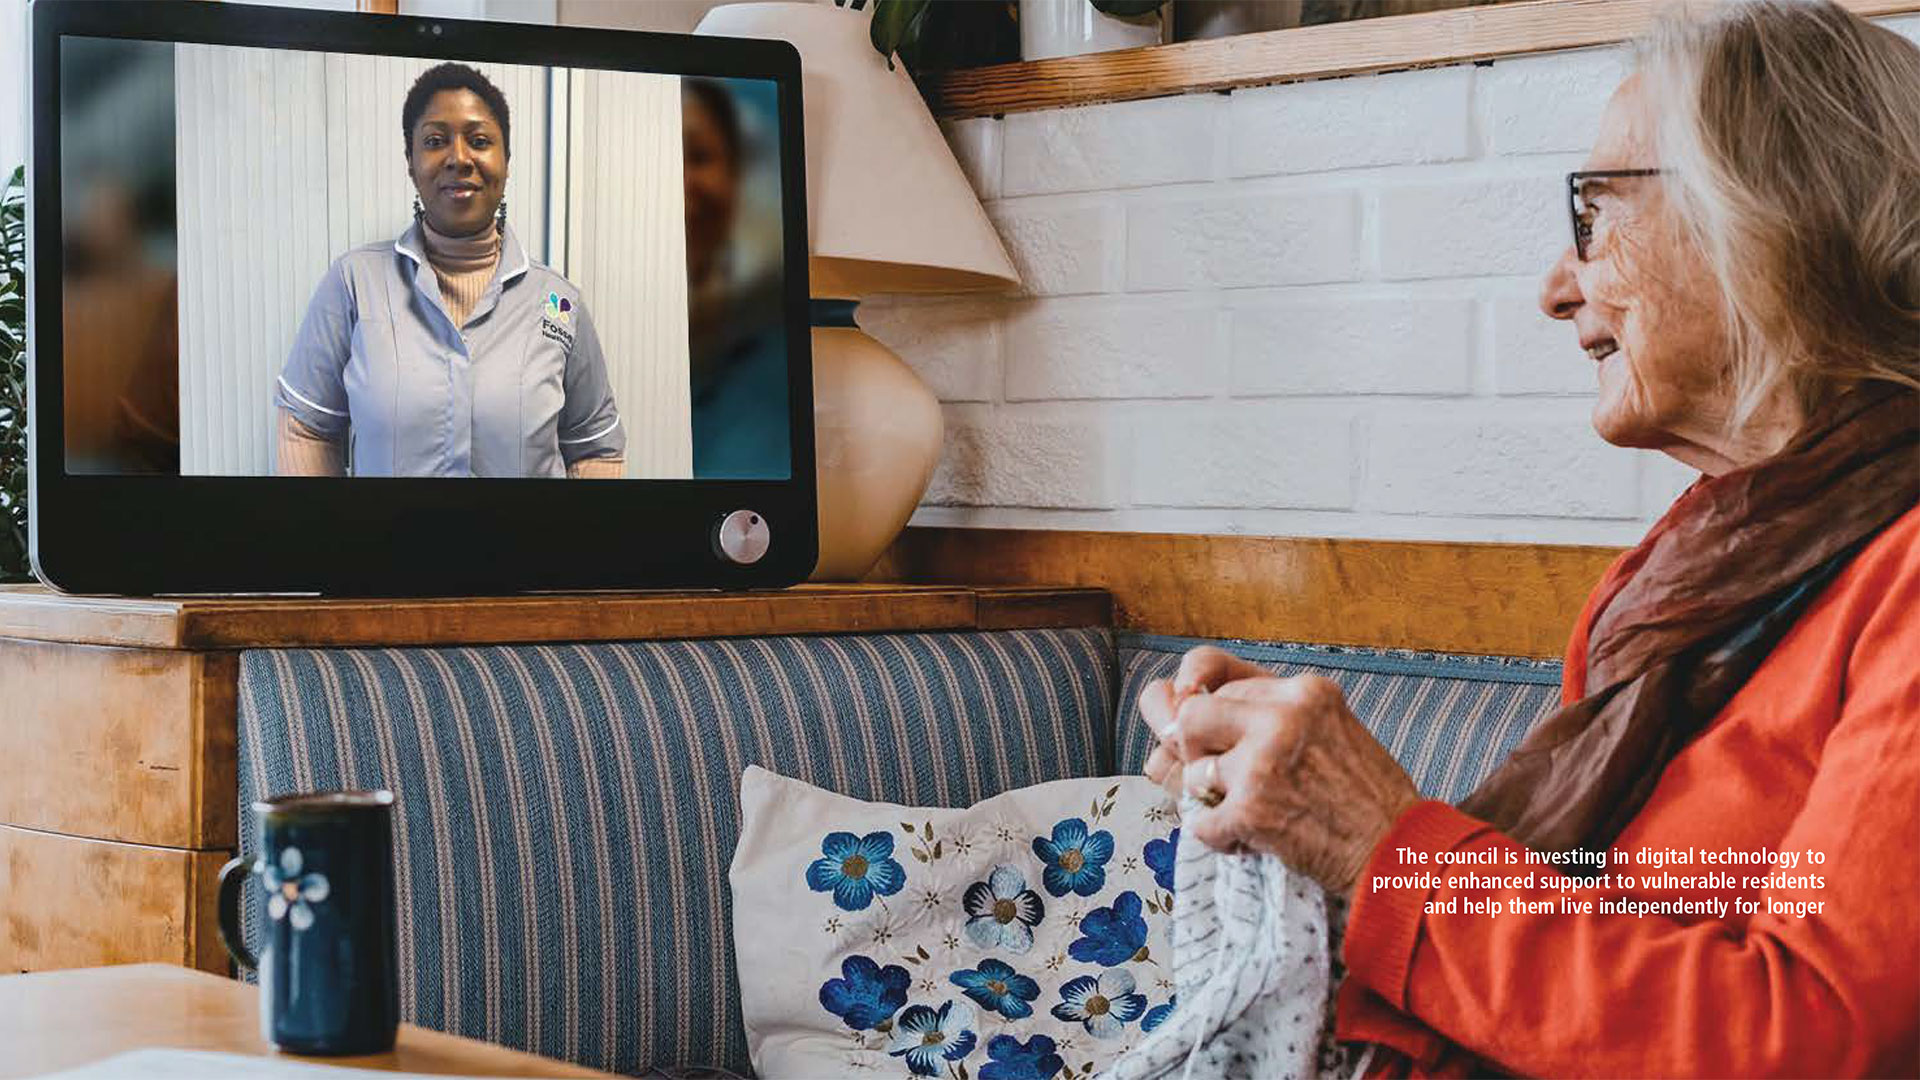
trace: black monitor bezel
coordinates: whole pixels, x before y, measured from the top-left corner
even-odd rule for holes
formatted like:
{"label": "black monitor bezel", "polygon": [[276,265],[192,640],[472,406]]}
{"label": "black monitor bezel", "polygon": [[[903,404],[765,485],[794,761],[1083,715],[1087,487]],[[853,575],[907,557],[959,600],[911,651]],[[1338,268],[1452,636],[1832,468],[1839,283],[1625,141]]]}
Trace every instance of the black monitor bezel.
{"label": "black monitor bezel", "polygon": [[[535,591],[683,587],[755,588],[791,585],[808,577],[818,557],[800,56],[787,42],[264,7],[196,0],[96,0],[87,4],[37,1],[30,6],[31,129],[28,167],[29,269],[30,559],[41,581],[67,592],[123,594],[292,593],[331,595],[478,595]],[[509,479],[356,479],[67,474],[64,466],[58,41],[67,35],[570,66],[772,80],[778,85],[784,224],[784,315],[788,341],[791,475],[787,480],[636,480],[585,482]],[[721,516],[747,508],[763,516],[774,540],[766,556],[751,567],[729,564],[714,548],[714,530]]]}

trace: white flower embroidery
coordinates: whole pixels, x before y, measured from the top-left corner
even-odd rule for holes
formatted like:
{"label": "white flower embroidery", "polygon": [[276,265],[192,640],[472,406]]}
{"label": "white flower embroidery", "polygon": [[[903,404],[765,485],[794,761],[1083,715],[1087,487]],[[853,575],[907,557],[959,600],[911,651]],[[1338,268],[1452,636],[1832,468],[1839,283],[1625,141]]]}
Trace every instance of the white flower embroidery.
{"label": "white flower embroidery", "polygon": [[330,884],[325,876],[317,872],[302,873],[305,858],[298,847],[288,846],[283,848],[277,864],[268,864],[262,871],[263,881],[269,890],[268,913],[274,921],[287,920],[294,930],[305,930],[311,926],[314,918],[314,906],[325,901],[330,894]]}

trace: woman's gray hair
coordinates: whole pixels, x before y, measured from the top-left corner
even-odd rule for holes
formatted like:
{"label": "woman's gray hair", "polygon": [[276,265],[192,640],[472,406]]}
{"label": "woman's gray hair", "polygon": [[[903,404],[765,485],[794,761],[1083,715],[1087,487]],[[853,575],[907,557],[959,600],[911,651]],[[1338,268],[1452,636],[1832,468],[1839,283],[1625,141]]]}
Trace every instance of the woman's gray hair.
{"label": "woman's gray hair", "polygon": [[1703,252],[1728,300],[1726,315],[1734,347],[1732,427],[1741,426],[1783,383],[1810,409],[1860,381],[1879,380],[1920,388],[1920,47],[1825,0],[1748,0],[1701,11],[1694,5],[1672,5],[1637,44],[1637,67],[1657,114],[1659,164],[1682,227]]}

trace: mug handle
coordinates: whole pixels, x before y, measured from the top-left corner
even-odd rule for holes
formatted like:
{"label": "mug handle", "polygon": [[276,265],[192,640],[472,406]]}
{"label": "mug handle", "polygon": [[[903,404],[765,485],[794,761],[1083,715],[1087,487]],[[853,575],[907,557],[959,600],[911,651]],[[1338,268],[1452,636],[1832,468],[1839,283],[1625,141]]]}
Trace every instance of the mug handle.
{"label": "mug handle", "polygon": [[225,865],[219,875],[218,926],[220,939],[234,961],[243,969],[258,970],[258,958],[246,945],[240,926],[239,907],[243,887],[253,878],[253,864],[241,857],[236,857]]}

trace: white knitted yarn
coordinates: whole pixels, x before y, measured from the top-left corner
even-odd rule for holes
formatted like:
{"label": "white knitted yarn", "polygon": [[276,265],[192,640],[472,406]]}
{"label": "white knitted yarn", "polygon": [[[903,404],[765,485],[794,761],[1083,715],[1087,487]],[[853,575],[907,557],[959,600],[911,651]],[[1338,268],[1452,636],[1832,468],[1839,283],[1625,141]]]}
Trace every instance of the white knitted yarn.
{"label": "white knitted yarn", "polygon": [[1177,1009],[1160,1027],[1099,1075],[1102,1080],[1242,1080],[1287,1080],[1350,1072],[1345,1052],[1331,1037],[1330,956],[1327,897],[1317,883],[1288,869],[1277,857],[1258,855],[1236,856],[1217,853],[1183,832],[1177,849],[1172,943]]}

